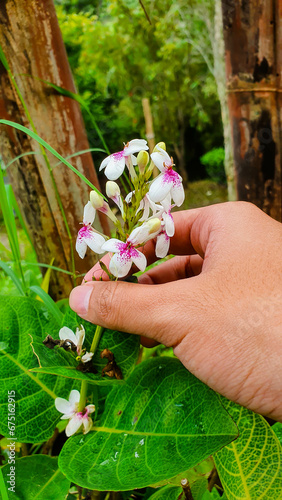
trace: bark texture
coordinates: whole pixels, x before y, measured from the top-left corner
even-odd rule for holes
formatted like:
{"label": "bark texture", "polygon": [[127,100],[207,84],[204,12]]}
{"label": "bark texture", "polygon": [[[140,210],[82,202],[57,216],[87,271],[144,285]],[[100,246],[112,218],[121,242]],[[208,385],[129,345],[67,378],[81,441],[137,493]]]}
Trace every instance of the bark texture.
{"label": "bark texture", "polygon": [[222,5],[225,46],[228,101],[230,114],[234,156],[237,197],[241,200],[249,201],[254,203],[275,219],[282,221],[282,210],[281,201],[282,183],[281,150],[282,145],[281,132],[281,124],[282,116],[281,112],[282,32],[282,4],[280,0],[223,0]]}
{"label": "bark texture", "polygon": [[[60,95],[53,89],[38,79],[46,80],[75,93],[74,85],[54,7],[53,0],[2,0],[0,4],[0,43],[35,126],[38,134],[64,157],[89,147],[84,125],[78,103],[71,99]],[[55,257],[54,265],[70,270],[71,254],[70,242],[58,204],[48,168],[41,154],[22,157],[8,169],[9,177],[32,238],[39,262],[48,263]],[[62,164],[53,169],[56,184],[65,210],[74,245],[83,213],[83,208],[88,199],[89,188],[71,171]],[[0,109],[1,117],[20,123],[30,128],[27,118],[6,70],[0,65]],[[9,127],[0,126],[0,149],[3,160],[6,164],[17,155],[29,151],[40,151],[37,143],[24,134]],[[71,279],[65,274],[52,272],[50,291],[55,300],[67,296],[73,285]],[[72,164],[84,174],[99,190],[99,185],[91,155],[88,153],[71,159]],[[76,271],[85,272],[95,263],[94,254],[90,251],[83,262],[74,251]],[[108,233],[108,227],[106,218],[100,218],[104,232]],[[47,153],[51,166],[54,167],[58,160]]]}

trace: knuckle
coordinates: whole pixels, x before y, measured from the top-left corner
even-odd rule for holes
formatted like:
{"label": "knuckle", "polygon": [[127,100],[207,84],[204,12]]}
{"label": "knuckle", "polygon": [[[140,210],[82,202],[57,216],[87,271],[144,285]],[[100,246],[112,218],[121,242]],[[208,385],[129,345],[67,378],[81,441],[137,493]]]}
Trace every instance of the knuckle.
{"label": "knuckle", "polygon": [[98,295],[96,308],[98,319],[102,324],[110,327],[113,326],[118,316],[118,312],[117,289],[118,285],[114,282],[103,282],[100,290]]}

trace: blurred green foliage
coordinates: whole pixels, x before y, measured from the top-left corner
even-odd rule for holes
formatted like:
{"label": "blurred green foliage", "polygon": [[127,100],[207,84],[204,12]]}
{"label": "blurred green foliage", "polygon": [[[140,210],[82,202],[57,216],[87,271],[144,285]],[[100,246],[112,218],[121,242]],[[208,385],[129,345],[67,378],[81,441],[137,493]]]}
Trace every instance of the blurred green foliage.
{"label": "blurred green foliage", "polygon": [[204,155],[200,158],[202,164],[206,166],[206,171],[209,177],[216,182],[223,183],[225,180],[224,162],[225,156],[225,152],[223,148],[215,148],[210,151]]}
{"label": "blurred green foliage", "polygon": [[[205,152],[223,145],[220,109],[213,72],[213,66],[211,33],[207,28],[207,21],[213,26],[213,0],[186,0],[155,2],[146,2],[145,6],[151,23],[147,19],[139,3],[135,0],[92,2],[85,0],[56,0],[57,10],[60,25],[78,90],[90,107],[111,151],[118,151],[122,146],[121,141],[145,135],[145,129],[141,98],[150,98],[154,122],[156,142],[163,139],[167,144],[167,148],[178,162],[188,165],[188,174],[191,179],[205,177],[205,170],[199,159]],[[86,113],[84,117],[91,145],[99,147],[99,139]]]}

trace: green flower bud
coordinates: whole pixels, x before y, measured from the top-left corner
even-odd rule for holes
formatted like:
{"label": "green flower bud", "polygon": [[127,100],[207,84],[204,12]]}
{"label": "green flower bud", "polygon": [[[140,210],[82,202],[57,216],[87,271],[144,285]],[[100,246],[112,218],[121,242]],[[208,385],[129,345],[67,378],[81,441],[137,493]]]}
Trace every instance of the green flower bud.
{"label": "green flower bud", "polygon": [[139,168],[140,173],[143,173],[149,161],[149,155],[147,151],[142,150],[138,153],[137,158],[137,164]]}
{"label": "green flower bud", "polygon": [[92,205],[95,209],[99,209],[103,207],[104,204],[104,200],[102,196],[97,193],[97,192],[93,190],[93,191],[90,192],[90,201]]}
{"label": "green flower bud", "polygon": [[166,144],[163,142],[159,142],[159,144],[158,142],[154,148],[153,152],[158,152],[160,151],[156,148],[160,148],[166,151]]}

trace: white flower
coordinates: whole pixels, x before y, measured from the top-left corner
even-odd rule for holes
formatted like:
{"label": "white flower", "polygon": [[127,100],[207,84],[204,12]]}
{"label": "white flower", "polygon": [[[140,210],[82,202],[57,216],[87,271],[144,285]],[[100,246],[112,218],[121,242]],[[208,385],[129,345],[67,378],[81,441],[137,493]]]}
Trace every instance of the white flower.
{"label": "white flower", "polygon": [[107,197],[113,200],[116,205],[117,205],[121,212],[122,216],[124,215],[124,210],[123,203],[120,191],[120,189],[117,183],[113,181],[107,181],[106,186],[106,193]]}
{"label": "white flower", "polygon": [[155,152],[151,154],[152,160],[157,167],[161,172],[159,176],[153,181],[149,189],[149,196],[153,202],[157,202],[161,201],[170,193],[173,199],[177,206],[179,206],[183,203],[185,195],[181,177],[173,168],[173,160],[169,156],[166,151],[158,147],[159,152]]}
{"label": "white flower", "polygon": [[137,153],[140,151],[149,149],[147,145],[147,141],[142,139],[135,139],[130,141],[125,145],[123,150],[112,154],[104,159],[100,166],[100,171],[105,167],[105,173],[106,177],[110,180],[115,180],[119,178],[122,174],[124,170],[126,164],[129,156],[133,164],[136,164],[136,158],[131,156],[135,153]]}
{"label": "white flower", "polygon": [[176,205],[171,205],[171,197],[169,193],[165,199],[161,202],[162,210],[157,216],[161,215],[162,219],[161,226],[162,224],[162,231],[158,234],[157,239],[155,251],[158,258],[164,258],[168,253],[170,241],[170,237],[174,236],[175,228],[173,218],[171,213],[171,209]]}
{"label": "white flower", "polygon": [[92,358],[94,353],[92,352],[86,352],[81,358],[81,360],[84,364],[85,363],[89,362]]}
{"label": "white flower", "polygon": [[107,241],[103,246],[103,250],[106,251],[113,252],[114,254],[110,261],[109,268],[110,272],[116,277],[121,278],[125,276],[129,273],[132,263],[133,263],[142,271],[144,271],[147,265],[146,256],[134,247],[139,246],[157,235],[161,227],[160,219],[154,218],[155,219],[150,219],[140,226],[134,229],[125,242],[123,242],[117,239],[113,238]]}
{"label": "white flower", "polygon": [[84,208],[83,223],[83,227],[79,230],[76,242],[76,250],[81,258],[83,259],[87,250],[87,246],[96,253],[102,253],[101,248],[106,239],[103,236],[95,231],[92,227],[95,217],[96,211],[93,207],[90,201],[89,201]]}
{"label": "white flower", "polygon": [[70,340],[74,344],[76,345],[77,349],[77,354],[80,355],[82,351],[82,347],[85,337],[85,330],[83,326],[84,325],[80,325],[80,328],[76,327],[76,333],[75,333],[69,328],[65,326],[60,329],[59,334],[59,338],[64,341]]}
{"label": "white flower", "polygon": [[84,429],[83,432],[84,434],[88,433],[91,429],[93,423],[91,417],[88,416],[95,411],[95,405],[90,405],[86,406],[82,412],[78,412],[79,401],[80,399],[80,394],[78,390],[72,390],[68,400],[59,397],[55,399],[55,406],[58,411],[63,414],[61,419],[69,419],[65,432],[68,437],[72,435],[79,430],[82,425]]}

